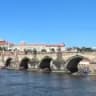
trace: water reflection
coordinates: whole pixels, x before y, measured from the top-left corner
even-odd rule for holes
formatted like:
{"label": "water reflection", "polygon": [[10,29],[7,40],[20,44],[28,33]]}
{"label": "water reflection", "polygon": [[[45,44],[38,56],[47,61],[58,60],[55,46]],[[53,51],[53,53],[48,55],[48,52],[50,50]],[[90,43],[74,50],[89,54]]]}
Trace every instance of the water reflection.
{"label": "water reflection", "polygon": [[0,83],[1,81],[0,88],[0,96],[95,96],[96,92],[96,77],[94,76],[85,76],[87,77],[81,76],[74,76],[62,74],[52,73],[45,73],[47,74],[41,73],[30,72],[7,70],[0,70]]}

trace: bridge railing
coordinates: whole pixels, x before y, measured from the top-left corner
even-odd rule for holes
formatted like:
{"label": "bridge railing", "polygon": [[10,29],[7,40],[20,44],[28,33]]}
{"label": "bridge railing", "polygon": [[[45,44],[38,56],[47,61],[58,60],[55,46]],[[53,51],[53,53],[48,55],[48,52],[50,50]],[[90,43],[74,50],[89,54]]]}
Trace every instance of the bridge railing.
{"label": "bridge railing", "polygon": [[[23,51],[0,51],[0,57],[2,54],[6,56],[11,55],[17,54],[18,55],[33,55],[35,53],[28,52],[27,54]],[[76,52],[68,51],[64,51],[60,53],[65,54],[77,54],[75,55],[84,54],[95,54],[96,56],[96,52]],[[47,54],[45,55],[52,54],[58,54],[58,52],[36,52],[36,54]]]}

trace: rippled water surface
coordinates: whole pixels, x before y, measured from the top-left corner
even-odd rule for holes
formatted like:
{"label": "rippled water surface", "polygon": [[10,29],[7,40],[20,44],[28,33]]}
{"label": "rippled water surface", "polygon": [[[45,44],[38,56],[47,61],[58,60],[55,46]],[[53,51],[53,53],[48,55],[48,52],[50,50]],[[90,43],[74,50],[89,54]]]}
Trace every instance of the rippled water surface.
{"label": "rippled water surface", "polygon": [[61,74],[54,73],[48,74],[47,72],[46,74],[42,73],[28,72],[21,71],[7,70],[0,70],[0,96],[96,96],[96,76],[73,76]]}

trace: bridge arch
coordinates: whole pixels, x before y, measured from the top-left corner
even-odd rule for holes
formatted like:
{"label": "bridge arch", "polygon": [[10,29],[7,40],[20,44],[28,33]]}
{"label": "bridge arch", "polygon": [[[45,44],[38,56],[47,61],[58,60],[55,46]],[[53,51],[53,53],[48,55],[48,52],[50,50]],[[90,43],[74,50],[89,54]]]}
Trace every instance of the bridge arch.
{"label": "bridge arch", "polygon": [[66,62],[66,66],[67,70],[71,72],[72,73],[78,72],[78,65],[80,62],[81,61],[85,59],[88,61],[91,61],[89,59],[83,56],[79,55],[77,55],[70,57]]}
{"label": "bridge arch", "polygon": [[30,59],[27,57],[25,57],[21,60],[20,65],[20,69],[22,69],[27,70],[28,68],[28,64],[30,63]]}
{"label": "bridge arch", "polygon": [[41,69],[45,72],[50,72],[51,70],[50,63],[51,65],[52,58],[48,56],[45,56],[41,61],[39,67]]}
{"label": "bridge arch", "polygon": [[5,68],[10,66],[13,59],[14,58],[8,57],[5,61],[5,65],[4,66]]}

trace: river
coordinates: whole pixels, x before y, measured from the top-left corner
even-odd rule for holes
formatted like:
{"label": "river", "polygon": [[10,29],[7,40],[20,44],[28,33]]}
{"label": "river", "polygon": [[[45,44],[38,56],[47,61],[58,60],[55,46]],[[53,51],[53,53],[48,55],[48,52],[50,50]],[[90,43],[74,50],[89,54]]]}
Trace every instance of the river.
{"label": "river", "polygon": [[0,96],[96,96],[96,76],[75,76],[67,75],[60,73],[49,73],[29,72],[23,71],[7,70],[0,70]]}

